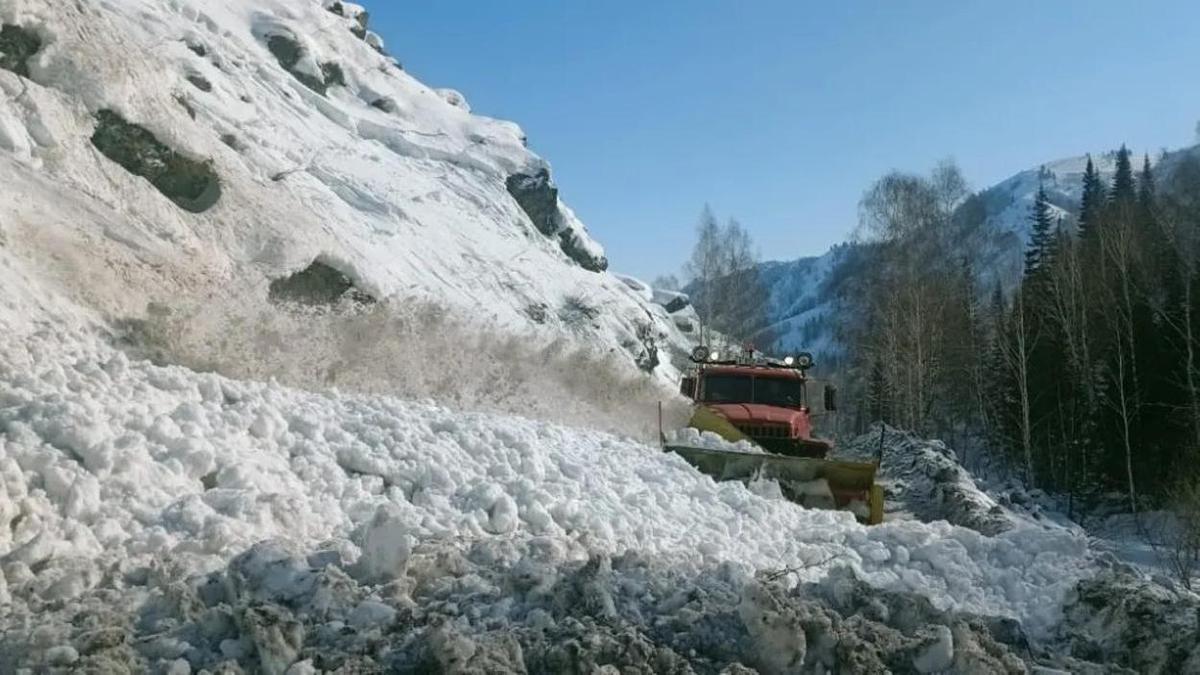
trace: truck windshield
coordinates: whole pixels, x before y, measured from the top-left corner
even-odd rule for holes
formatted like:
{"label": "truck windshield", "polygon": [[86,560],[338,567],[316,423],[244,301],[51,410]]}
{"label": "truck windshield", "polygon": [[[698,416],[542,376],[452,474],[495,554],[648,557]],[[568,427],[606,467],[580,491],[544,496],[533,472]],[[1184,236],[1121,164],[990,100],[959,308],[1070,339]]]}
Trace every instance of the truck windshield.
{"label": "truck windshield", "polygon": [[805,404],[804,387],[804,381],[795,379],[761,378],[756,378],[754,384],[754,403],[786,407],[797,407]]}
{"label": "truck windshield", "polygon": [[706,402],[727,403],[745,403],[752,402],[753,382],[751,377],[743,375],[707,375],[704,379],[704,397]]}
{"label": "truck windshield", "polygon": [[748,375],[732,375],[710,374],[704,378],[704,401],[714,403],[752,403],[788,407],[804,406],[804,382],[794,379],[772,378],[754,378]]}

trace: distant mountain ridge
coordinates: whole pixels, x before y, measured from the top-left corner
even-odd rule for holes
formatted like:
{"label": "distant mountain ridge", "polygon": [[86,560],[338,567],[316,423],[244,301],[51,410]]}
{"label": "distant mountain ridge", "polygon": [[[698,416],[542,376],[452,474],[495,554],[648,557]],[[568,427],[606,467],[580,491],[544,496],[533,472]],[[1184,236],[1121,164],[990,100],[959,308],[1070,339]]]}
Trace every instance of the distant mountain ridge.
{"label": "distant mountain ridge", "polygon": [[[1025,250],[1030,236],[1031,212],[1039,186],[1044,186],[1053,211],[1067,227],[1074,228],[1082,191],[1082,183],[1088,155],[1081,155],[1049,162],[1020,172],[975,194],[983,212],[977,215],[977,224],[969,228],[962,244],[978,252],[975,262],[978,284],[985,289],[998,284],[1011,289],[1020,278]],[[769,317],[777,351],[805,349],[813,352],[819,360],[834,361],[844,354],[832,318],[838,298],[862,257],[862,245],[853,241],[836,245],[824,254],[787,261],[766,261],[759,265],[760,275],[769,292]],[[1161,180],[1183,156],[1200,153],[1200,145],[1160,154],[1150,159],[1157,180]],[[1103,181],[1109,184],[1115,171],[1116,151],[1091,154],[1091,158]],[[1134,156],[1135,171],[1141,168],[1141,157]]]}

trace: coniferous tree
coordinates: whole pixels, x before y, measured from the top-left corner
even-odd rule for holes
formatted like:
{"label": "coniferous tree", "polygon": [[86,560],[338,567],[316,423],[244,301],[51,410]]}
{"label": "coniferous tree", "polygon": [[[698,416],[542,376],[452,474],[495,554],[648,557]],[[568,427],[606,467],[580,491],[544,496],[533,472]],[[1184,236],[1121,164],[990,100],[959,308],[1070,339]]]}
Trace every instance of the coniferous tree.
{"label": "coniferous tree", "polygon": [[1105,198],[1105,189],[1099,173],[1088,155],[1083,181],[1083,186],[1078,223],[1078,235],[1081,241],[1091,241],[1095,239]]}
{"label": "coniferous tree", "polygon": [[1142,216],[1153,222],[1153,213],[1155,205],[1155,190],[1154,179],[1148,155],[1144,155],[1143,165],[1137,181],[1139,207],[1142,211]]}
{"label": "coniferous tree", "polygon": [[1027,279],[1033,277],[1047,257],[1047,253],[1050,248],[1055,235],[1053,230],[1054,222],[1044,184],[1040,183],[1033,208],[1032,216],[1033,222],[1030,239],[1030,243],[1026,251],[1025,262],[1025,275]]}
{"label": "coniferous tree", "polygon": [[1006,342],[1009,338],[1007,308],[1002,288],[998,282],[993,289],[988,313],[989,333],[984,365],[985,399],[987,403],[986,437],[993,447],[1009,451],[1016,450],[1019,422],[1016,416],[1015,390],[1016,386],[1012,370],[1008,366]]}
{"label": "coniferous tree", "polygon": [[1136,189],[1130,157],[1130,153],[1126,146],[1122,145],[1116,156],[1116,164],[1112,187],[1109,193],[1108,204],[1131,204],[1136,198]]}

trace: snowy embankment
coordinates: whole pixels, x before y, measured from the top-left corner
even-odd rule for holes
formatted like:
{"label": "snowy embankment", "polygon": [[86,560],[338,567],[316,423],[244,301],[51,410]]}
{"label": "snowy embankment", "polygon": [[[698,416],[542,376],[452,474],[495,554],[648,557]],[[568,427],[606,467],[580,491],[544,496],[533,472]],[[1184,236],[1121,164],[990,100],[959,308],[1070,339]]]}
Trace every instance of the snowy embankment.
{"label": "snowy embankment", "polygon": [[[268,567],[220,585],[245,603],[262,594],[287,607],[280,597],[336,582],[342,568],[364,589],[304,602],[376,602],[347,608],[338,621],[384,622],[398,609],[387,588],[426,581],[456,587],[424,599],[450,603],[466,582],[484,584],[456,610],[443,608],[454,630],[468,636],[508,622],[536,626],[535,588],[548,593],[554,579],[599,560],[645,560],[628,573],[608,571],[617,587],[639,575],[657,593],[667,593],[664,578],[681,577],[701,586],[719,581],[726,593],[742,594],[755,571],[790,569],[792,581],[814,581],[843,566],[868,585],[927,597],[937,609],[1016,619],[1035,640],[1059,622],[1064,597],[1091,569],[1084,540],[1065,532],[1022,528],[991,537],[945,523],[897,522],[867,529],[844,513],[805,510],[782,500],[763,499],[736,483],[715,483],[673,455],[607,434],[497,415],[471,414],[385,397],[312,393],[132,360],[103,344],[85,328],[45,324],[6,340],[0,353],[0,464],[5,505],[0,550],[8,643],[81,648],[78,612],[93,611],[98,602],[138,623],[138,659],[185,658],[198,664],[276,653],[244,625],[199,636],[195,611],[153,609],[177,593],[199,594],[199,605],[220,606],[225,594],[206,598],[202,573],[216,571],[263,539],[280,542],[238,564]],[[670,598],[638,598],[640,611],[679,612],[659,605]],[[311,643],[277,653],[294,660],[316,648]],[[460,565],[462,569],[426,569],[419,566]],[[254,562],[259,554],[286,562]],[[507,591],[495,584],[528,585]]]}
{"label": "snowy embankment", "polygon": [[[610,435],[503,416],[465,413],[387,398],[315,394],[128,360],[122,353],[44,333],[6,349],[0,386],[6,492],[10,503],[6,577],[9,595],[32,602],[68,598],[97,583],[110,565],[137,563],[164,554],[192,561],[197,570],[214,565],[261,539],[283,536],[308,545],[334,537],[356,539],[370,550],[401,549],[412,541],[504,535],[520,539],[548,537],[611,553],[632,549],[687,565],[736,563],[750,570],[832,562],[849,566],[875,586],[926,593],[938,606],[1018,618],[1034,631],[1053,625],[1062,592],[1087,569],[1082,538],[1024,530],[1016,536],[985,537],[962,527],[903,522],[873,528],[859,527],[848,513],[803,510],[783,501],[761,499],[735,483],[715,483],[672,455]],[[382,516],[388,527],[363,527]],[[827,570],[817,565],[808,576],[815,579]],[[389,539],[370,542],[377,530]]]}
{"label": "snowy embankment", "polygon": [[879,479],[885,490],[888,520],[915,519],[926,522],[941,520],[991,535],[1023,527],[1061,529],[1083,537],[1085,532],[1062,514],[1040,508],[1031,497],[1022,498],[1015,486],[998,497],[980,486],[975,479],[959,462],[953,451],[940,441],[923,439],[911,433],[887,427],[882,432],[877,424],[873,430],[839,446],[836,453],[840,458],[880,462]]}

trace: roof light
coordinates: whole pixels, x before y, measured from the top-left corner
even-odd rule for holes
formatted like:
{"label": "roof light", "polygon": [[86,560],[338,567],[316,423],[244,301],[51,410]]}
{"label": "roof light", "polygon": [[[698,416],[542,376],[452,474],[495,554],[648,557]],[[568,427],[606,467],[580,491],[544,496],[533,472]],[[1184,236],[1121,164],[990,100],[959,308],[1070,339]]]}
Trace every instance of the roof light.
{"label": "roof light", "polygon": [[703,345],[698,345],[692,350],[691,357],[694,362],[702,362],[708,360],[710,355],[709,349]]}
{"label": "roof light", "polygon": [[715,352],[711,352],[709,356],[709,360],[714,361],[714,362],[719,360],[719,352],[713,351]]}
{"label": "roof light", "polygon": [[784,358],[784,364],[787,366],[791,366],[794,364],[795,360],[793,356],[788,356]]}

